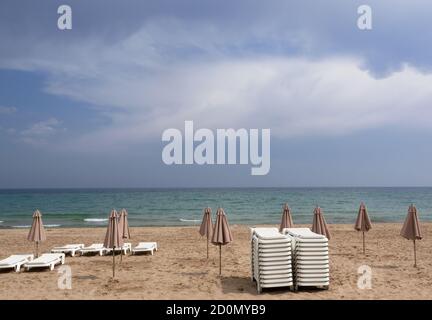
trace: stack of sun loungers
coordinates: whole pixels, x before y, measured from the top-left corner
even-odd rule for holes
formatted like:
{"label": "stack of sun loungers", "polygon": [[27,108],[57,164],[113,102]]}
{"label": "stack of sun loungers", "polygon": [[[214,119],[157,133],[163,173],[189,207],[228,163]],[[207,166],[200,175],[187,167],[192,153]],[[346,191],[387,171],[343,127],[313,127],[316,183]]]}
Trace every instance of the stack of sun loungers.
{"label": "stack of sun loungers", "polygon": [[300,287],[307,286],[322,287],[328,290],[329,284],[329,266],[328,243],[328,239],[324,236],[313,232],[307,228],[288,228],[283,230],[283,233],[292,238],[293,256],[293,267],[296,291],[300,285]]}
{"label": "stack of sun loungers", "polygon": [[282,234],[275,228],[252,228],[251,230],[252,240],[251,238],[252,259],[251,263],[252,269],[252,280],[256,280],[258,293],[262,292],[262,288],[289,287],[292,291],[293,287],[292,265],[291,256],[291,238]]}

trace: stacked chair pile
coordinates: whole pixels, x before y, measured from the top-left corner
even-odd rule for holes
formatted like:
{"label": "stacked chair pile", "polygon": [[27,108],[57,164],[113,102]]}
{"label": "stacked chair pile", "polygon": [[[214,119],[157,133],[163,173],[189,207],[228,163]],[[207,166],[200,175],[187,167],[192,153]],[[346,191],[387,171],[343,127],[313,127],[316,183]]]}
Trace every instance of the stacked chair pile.
{"label": "stacked chair pile", "polygon": [[287,228],[282,231],[286,236],[291,237],[292,241],[293,263],[293,270],[295,281],[295,289],[297,290],[299,286],[303,287],[310,286],[328,289],[330,280],[329,273],[328,239],[324,236],[313,232],[307,228]]}
{"label": "stacked chair pile", "polygon": [[289,287],[292,291],[294,287],[293,279],[291,254],[292,250],[291,237],[282,234],[278,232],[277,228],[251,228],[251,258],[252,280],[256,281],[258,293],[264,288],[283,287]]}

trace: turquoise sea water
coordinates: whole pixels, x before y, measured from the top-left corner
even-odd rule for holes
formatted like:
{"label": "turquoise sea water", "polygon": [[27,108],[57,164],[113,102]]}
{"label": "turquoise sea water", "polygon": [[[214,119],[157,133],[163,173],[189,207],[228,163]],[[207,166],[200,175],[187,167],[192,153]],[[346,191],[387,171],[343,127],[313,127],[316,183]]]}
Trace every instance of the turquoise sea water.
{"label": "turquoise sea water", "polygon": [[215,214],[218,205],[223,207],[231,224],[244,224],[251,225],[264,223],[279,224],[283,202],[288,202],[292,210],[294,223],[311,223],[314,206],[318,204],[323,210],[328,223],[354,223],[360,202],[365,201],[372,220],[376,222],[401,222],[406,215],[408,207],[411,203],[416,204],[420,214],[420,219],[424,221],[432,221],[432,188],[226,188],[222,189],[96,189],[0,190],[0,228],[19,227],[25,228],[31,224],[33,210],[38,209],[42,212],[44,224],[49,227],[84,227],[104,226],[111,209],[127,208],[129,215],[129,221],[132,226],[176,225],[189,225],[198,224],[204,207],[210,206]]}

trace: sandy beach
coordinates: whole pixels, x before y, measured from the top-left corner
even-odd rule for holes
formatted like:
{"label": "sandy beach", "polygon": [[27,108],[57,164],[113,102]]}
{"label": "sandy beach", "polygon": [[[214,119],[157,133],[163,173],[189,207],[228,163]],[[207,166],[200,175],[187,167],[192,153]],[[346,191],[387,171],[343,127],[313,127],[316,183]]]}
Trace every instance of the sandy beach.
{"label": "sandy beach", "polygon": [[[432,223],[422,223],[424,239],[417,242],[418,269],[413,267],[413,243],[399,236],[402,224],[379,223],[373,225],[373,229],[367,234],[367,254],[363,256],[361,234],[353,230],[353,225],[329,225],[333,237],[330,241],[331,279],[329,290],[303,289],[297,292],[291,292],[285,289],[269,290],[258,295],[255,286],[250,277],[250,256],[249,227],[242,225],[232,225],[234,242],[222,248],[223,264],[222,277],[218,277],[218,248],[210,245],[210,258],[206,260],[206,242],[198,235],[198,227],[147,227],[131,228],[132,242],[135,246],[139,241],[158,241],[159,251],[153,255],[125,256],[121,265],[119,256],[116,257],[118,263],[116,280],[112,280],[112,256],[102,256],[66,257],[66,264],[72,268],[72,290],[59,290],[57,284],[59,276],[58,267],[53,271],[44,270],[17,273],[0,271],[0,299],[432,299]],[[87,245],[104,240],[105,228],[72,228],[68,229],[47,229],[47,240],[41,244],[41,252],[47,252],[54,246],[69,243],[83,243]],[[0,231],[0,260],[12,254],[32,253],[34,246],[26,240],[28,230],[4,229]],[[358,277],[357,270],[360,265],[369,265],[372,269],[372,290],[362,290],[357,288]]]}

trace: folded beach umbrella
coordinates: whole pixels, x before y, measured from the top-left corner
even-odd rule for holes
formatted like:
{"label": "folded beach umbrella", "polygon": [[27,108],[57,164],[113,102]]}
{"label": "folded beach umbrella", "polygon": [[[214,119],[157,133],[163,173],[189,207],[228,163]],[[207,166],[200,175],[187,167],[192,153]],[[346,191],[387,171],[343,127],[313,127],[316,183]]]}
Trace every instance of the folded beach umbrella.
{"label": "folded beach umbrella", "polygon": [[365,254],[365,232],[368,232],[371,228],[371,222],[369,218],[365,204],[361,202],[356,222],[354,227],[356,231],[360,231],[362,232],[363,242],[363,254]]}
{"label": "folded beach umbrella", "polygon": [[280,226],[279,231],[282,232],[284,228],[291,228],[293,227],[293,223],[291,215],[291,210],[286,202],[283,207],[283,210],[281,222]]}
{"label": "folded beach umbrella", "polygon": [[130,239],[130,231],[128,221],[128,213],[126,209],[122,209],[120,212],[118,225],[119,223],[119,229],[123,239]]}
{"label": "folded beach umbrella", "polygon": [[[130,239],[130,232],[128,222],[128,214],[126,209],[122,209],[120,212],[118,224],[119,224],[119,228],[121,235],[123,239]],[[121,260],[122,262],[123,251],[121,251]]]}
{"label": "folded beach umbrella", "polygon": [[417,266],[416,261],[416,245],[415,241],[417,240],[421,240],[422,239],[422,235],[419,223],[419,221],[416,207],[413,204],[409,206],[408,213],[401,231],[400,235],[405,238],[409,240],[413,240],[414,246],[414,267],[416,267]]}
{"label": "folded beach umbrella", "polygon": [[206,236],[207,240],[207,260],[209,256],[209,239],[211,238],[213,229],[213,225],[211,215],[211,208],[208,207],[204,209],[204,213],[202,222],[200,227],[199,232],[201,236]]}
{"label": "folded beach umbrella", "polygon": [[115,276],[115,248],[121,248],[123,245],[123,240],[122,235],[119,228],[118,217],[117,211],[113,209],[111,212],[109,217],[109,221],[104,242],[104,247],[107,248],[111,248],[113,253],[113,279]]}
{"label": "folded beach umbrella", "polygon": [[221,276],[221,246],[229,243],[233,241],[233,239],[231,231],[224,211],[222,208],[218,208],[216,216],[216,220],[213,231],[212,239],[212,243],[219,246],[220,256],[220,273],[219,273]]}
{"label": "folded beach umbrella", "polygon": [[39,242],[45,241],[46,239],[45,231],[42,220],[42,215],[39,210],[36,210],[33,214],[33,220],[32,225],[27,238],[30,241],[35,242],[36,250],[36,257],[38,257]]}
{"label": "folded beach umbrella", "polygon": [[326,236],[329,241],[331,237],[324,217],[321,208],[317,206],[314,210],[314,215],[312,227],[312,231],[319,234]]}

